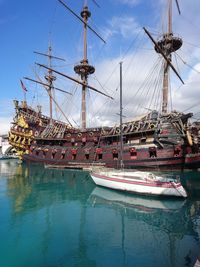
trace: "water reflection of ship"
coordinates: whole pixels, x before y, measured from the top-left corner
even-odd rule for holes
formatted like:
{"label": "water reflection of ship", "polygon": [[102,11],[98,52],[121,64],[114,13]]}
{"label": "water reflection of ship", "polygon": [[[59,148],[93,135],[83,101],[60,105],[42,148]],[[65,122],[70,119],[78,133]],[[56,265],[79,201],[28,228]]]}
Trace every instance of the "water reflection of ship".
{"label": "water reflection of ship", "polygon": [[[64,227],[62,234],[65,238],[66,245],[71,242],[70,237],[75,238],[75,243],[71,244],[68,249],[76,256],[72,259],[67,259],[66,248],[61,246],[60,250],[64,250],[60,262],[73,262],[72,266],[88,266],[92,267],[96,266],[96,262],[87,256],[87,245],[85,241],[85,227],[87,220],[86,214],[87,208],[85,204],[94,187],[92,182],[87,178],[88,174],[78,171],[44,169],[41,165],[27,165],[21,164],[15,170],[15,174],[12,178],[8,180],[8,185],[7,190],[10,197],[13,209],[12,208],[13,224],[22,220],[22,217],[34,214],[34,219],[38,223],[32,225],[34,231],[36,227],[41,220],[44,225],[41,230],[39,241],[41,240],[43,253],[45,255],[49,253],[49,248],[52,238],[52,233],[55,226],[53,223],[61,221],[60,227]],[[58,209],[64,211],[61,217],[54,217]]]}
{"label": "water reflection of ship", "polygon": [[[46,169],[39,165],[29,165],[23,164],[17,166],[13,172],[14,174],[12,178],[8,180],[8,194],[12,195],[13,205],[15,212],[23,212],[29,208],[27,203],[31,202],[35,207],[43,205],[49,205],[69,200],[71,201],[80,198],[83,200],[88,198],[88,194],[90,194],[93,188],[93,183],[88,183],[87,174],[79,171],[62,170]],[[32,201],[36,196],[37,193],[37,201]],[[48,195],[43,193],[48,189]]]}
{"label": "water reflection of ship", "polygon": [[[121,248],[124,254],[124,260],[127,261],[127,256],[130,252],[128,249],[129,242],[137,242],[136,249],[133,253],[136,255],[137,251],[141,254],[141,250],[145,248],[144,255],[144,259],[149,257],[145,254],[151,254],[150,261],[146,265],[142,259],[137,260],[141,263],[135,265],[138,266],[193,266],[200,255],[199,253],[200,245],[200,234],[199,230],[200,222],[200,201],[193,202],[188,200],[183,200],[173,201],[167,200],[151,199],[139,196],[129,196],[123,193],[115,192],[111,190],[96,187],[90,196],[89,201],[94,208],[106,206],[109,210],[113,210],[115,212],[116,216],[121,218]],[[155,255],[155,259],[152,258],[153,253]],[[113,232],[113,236],[117,233]],[[150,249],[150,253],[147,250]]]}

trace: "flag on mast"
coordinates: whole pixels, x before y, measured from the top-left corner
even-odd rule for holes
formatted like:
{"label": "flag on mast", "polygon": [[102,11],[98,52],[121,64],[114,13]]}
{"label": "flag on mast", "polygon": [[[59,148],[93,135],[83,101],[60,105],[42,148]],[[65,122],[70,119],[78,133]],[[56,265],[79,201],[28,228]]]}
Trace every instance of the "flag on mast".
{"label": "flag on mast", "polygon": [[22,89],[26,92],[28,91],[22,81],[23,80],[20,80]]}

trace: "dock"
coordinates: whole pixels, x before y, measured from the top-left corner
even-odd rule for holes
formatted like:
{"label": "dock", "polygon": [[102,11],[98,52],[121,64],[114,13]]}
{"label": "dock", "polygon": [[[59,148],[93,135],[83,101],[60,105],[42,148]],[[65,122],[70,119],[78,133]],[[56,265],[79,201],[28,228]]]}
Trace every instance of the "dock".
{"label": "dock", "polygon": [[49,164],[45,164],[45,168],[52,169],[68,169],[81,170],[90,171],[95,168],[101,168],[105,167],[105,163],[83,163],[69,162],[68,164],[64,165]]}

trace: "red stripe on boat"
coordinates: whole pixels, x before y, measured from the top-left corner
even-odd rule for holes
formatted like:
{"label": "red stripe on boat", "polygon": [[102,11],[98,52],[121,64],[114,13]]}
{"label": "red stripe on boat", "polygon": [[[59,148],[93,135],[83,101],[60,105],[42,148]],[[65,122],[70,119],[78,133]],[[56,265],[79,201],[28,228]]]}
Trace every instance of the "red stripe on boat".
{"label": "red stripe on boat", "polygon": [[183,185],[179,184],[181,183],[165,182],[161,182],[157,181],[153,182],[150,183],[149,180],[146,180],[143,182],[132,181],[128,180],[111,178],[104,175],[100,175],[95,173],[94,175],[98,178],[112,181],[117,182],[125,183],[129,184],[133,184],[140,185],[156,187],[171,188],[177,188]]}

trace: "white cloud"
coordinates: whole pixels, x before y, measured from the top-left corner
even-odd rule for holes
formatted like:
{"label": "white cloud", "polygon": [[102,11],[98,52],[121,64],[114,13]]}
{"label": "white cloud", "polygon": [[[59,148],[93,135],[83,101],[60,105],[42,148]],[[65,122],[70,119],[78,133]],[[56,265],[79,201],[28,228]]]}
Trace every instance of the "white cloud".
{"label": "white cloud", "polygon": [[108,23],[108,27],[104,31],[104,35],[105,39],[116,36],[119,38],[119,36],[121,36],[126,39],[129,38],[133,37],[136,34],[141,30],[141,26],[138,23],[134,17],[132,17],[124,15],[125,16],[119,17],[112,17],[112,18]]}

